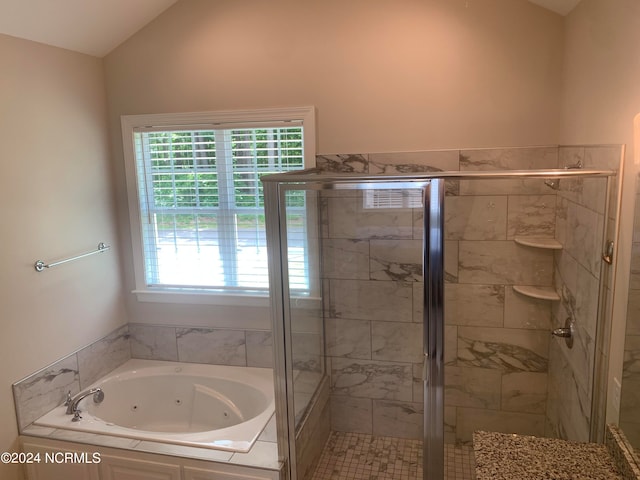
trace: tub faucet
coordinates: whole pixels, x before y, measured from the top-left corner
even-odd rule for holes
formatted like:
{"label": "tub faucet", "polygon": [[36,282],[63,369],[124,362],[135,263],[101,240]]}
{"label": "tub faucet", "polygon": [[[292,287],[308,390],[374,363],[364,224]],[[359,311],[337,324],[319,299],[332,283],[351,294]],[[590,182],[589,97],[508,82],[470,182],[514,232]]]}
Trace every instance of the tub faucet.
{"label": "tub faucet", "polygon": [[78,403],[88,396],[93,395],[93,399],[94,403],[101,403],[104,398],[104,392],[98,387],[82,392],[78,394],[72,398],[69,396],[66,403],[67,407],[66,412],[67,415],[76,415],[76,417],[79,417],[78,413],[80,412],[78,408]]}

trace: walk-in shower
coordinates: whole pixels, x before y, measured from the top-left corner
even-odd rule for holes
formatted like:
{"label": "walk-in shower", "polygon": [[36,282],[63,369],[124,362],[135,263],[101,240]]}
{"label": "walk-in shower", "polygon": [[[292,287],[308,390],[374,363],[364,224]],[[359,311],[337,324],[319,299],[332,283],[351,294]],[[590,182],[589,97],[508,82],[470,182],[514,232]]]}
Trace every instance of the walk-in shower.
{"label": "walk-in shower", "polygon": [[[615,237],[620,147],[543,147],[516,149],[494,149],[367,155],[337,155],[317,157],[318,169],[263,177],[268,240],[270,249],[271,300],[273,314],[279,454],[293,479],[311,479],[326,440],[336,432],[380,438],[421,440],[423,452],[407,466],[409,478],[445,479],[444,445],[470,445],[473,431],[487,430],[557,437],[581,441],[596,440],[602,420],[602,400],[593,394],[605,355],[601,337],[606,327],[608,264],[602,260],[605,243]],[[579,160],[584,168],[564,169]]]}

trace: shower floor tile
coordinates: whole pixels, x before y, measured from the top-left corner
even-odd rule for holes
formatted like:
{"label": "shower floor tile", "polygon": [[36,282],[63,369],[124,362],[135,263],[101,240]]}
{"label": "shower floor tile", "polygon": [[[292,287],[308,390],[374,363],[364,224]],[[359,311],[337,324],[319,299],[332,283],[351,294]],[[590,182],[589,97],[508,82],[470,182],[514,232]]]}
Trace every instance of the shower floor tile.
{"label": "shower floor tile", "polygon": [[[409,480],[422,479],[422,441],[383,437],[378,437],[365,434],[338,432],[332,432],[326,444],[313,476],[311,480]],[[445,480],[475,480],[475,463],[472,447],[463,446],[445,445]]]}

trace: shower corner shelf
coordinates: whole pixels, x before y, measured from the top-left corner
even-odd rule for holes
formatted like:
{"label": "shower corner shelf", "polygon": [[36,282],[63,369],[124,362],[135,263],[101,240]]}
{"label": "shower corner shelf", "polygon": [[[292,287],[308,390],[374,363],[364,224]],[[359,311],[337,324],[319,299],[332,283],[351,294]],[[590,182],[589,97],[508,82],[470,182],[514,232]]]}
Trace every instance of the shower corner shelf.
{"label": "shower corner shelf", "polygon": [[561,250],[563,247],[561,243],[554,239],[550,238],[537,238],[523,237],[515,236],[514,239],[515,243],[535,248],[554,250]]}
{"label": "shower corner shelf", "polygon": [[551,287],[542,287],[526,286],[514,285],[513,290],[521,294],[532,298],[544,300],[555,301],[559,301],[560,297],[556,291]]}

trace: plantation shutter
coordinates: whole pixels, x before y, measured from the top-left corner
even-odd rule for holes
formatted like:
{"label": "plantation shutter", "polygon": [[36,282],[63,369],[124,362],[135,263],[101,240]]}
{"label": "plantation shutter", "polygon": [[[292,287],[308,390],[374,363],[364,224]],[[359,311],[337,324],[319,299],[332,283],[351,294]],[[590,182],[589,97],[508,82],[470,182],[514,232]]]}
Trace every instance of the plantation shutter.
{"label": "plantation shutter", "polygon": [[[289,121],[286,125],[224,128],[145,127],[134,129],[134,138],[146,280],[146,286],[185,289],[217,289],[229,292],[266,291],[268,287],[267,257],[264,212],[264,200],[260,176],[304,168],[303,127]],[[294,288],[308,289],[306,242],[306,219],[304,197],[297,196],[287,211],[300,215],[300,241],[291,246],[300,260],[296,266]]]}

